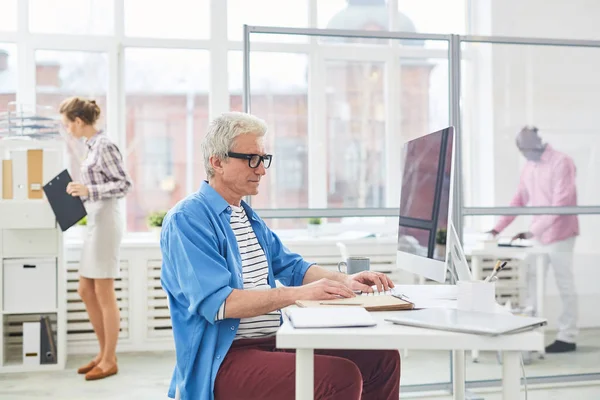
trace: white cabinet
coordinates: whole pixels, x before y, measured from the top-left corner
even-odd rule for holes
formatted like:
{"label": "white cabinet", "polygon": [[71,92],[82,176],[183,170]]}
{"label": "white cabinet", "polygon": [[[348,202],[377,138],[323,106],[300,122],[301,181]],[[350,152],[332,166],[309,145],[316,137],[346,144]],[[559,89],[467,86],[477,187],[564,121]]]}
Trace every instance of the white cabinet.
{"label": "white cabinet", "polygon": [[[7,188],[12,188],[12,196],[3,197],[0,201],[0,338],[0,373],[64,369],[66,361],[66,275],[63,257],[63,235],[58,226],[52,209],[46,198],[29,198],[27,192],[28,179],[39,179],[29,177],[23,156],[28,149],[44,149],[43,170],[43,184],[63,169],[62,159],[63,151],[62,144],[50,141],[0,141],[0,159],[10,153],[13,173],[9,176],[0,173],[0,179],[11,179],[12,186],[5,181]],[[54,356],[49,363],[41,349],[53,348]]]}

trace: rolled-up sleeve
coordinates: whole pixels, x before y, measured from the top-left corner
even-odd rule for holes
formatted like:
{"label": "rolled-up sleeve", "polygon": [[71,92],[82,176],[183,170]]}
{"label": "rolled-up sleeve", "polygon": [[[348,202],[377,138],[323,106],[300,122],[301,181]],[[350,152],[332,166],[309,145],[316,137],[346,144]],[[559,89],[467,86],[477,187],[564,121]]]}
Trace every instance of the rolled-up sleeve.
{"label": "rolled-up sleeve", "polygon": [[283,244],[278,236],[267,227],[265,227],[267,230],[267,235],[269,242],[270,257],[272,264],[273,272],[276,280],[279,280],[283,285],[290,286],[301,286],[305,275],[310,266],[316,263],[306,261],[299,254],[292,252]]}
{"label": "rolled-up sleeve", "polygon": [[209,323],[214,324],[219,309],[233,289],[230,285],[231,274],[228,269],[225,258],[219,253],[217,239],[208,221],[200,221],[181,212],[173,214],[168,220],[164,229],[162,240],[168,253],[168,258],[174,271],[174,276],[180,289],[188,304],[188,311],[192,314],[201,314]]}

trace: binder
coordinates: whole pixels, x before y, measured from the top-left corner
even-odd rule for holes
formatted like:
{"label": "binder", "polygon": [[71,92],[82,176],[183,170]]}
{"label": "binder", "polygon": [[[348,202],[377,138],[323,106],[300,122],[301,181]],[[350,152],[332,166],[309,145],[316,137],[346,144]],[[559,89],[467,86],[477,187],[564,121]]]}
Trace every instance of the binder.
{"label": "binder", "polygon": [[364,295],[351,298],[344,298],[332,300],[300,300],[295,303],[300,307],[326,307],[337,306],[341,307],[356,306],[364,307],[367,311],[391,311],[410,310],[414,308],[414,304],[393,295]]}
{"label": "binder", "polygon": [[42,149],[29,149],[27,152],[27,172],[28,178],[27,183],[28,199],[43,199],[43,194],[42,188],[43,182],[43,158],[44,153]]}
{"label": "binder", "polygon": [[48,316],[42,316],[40,320],[41,329],[40,330],[40,364],[57,364],[56,343],[54,336],[50,319]]}
{"label": "binder", "polygon": [[13,199],[13,183],[12,164],[12,160],[8,159],[4,159],[6,160],[2,160],[2,199]]}
{"label": "binder", "polygon": [[66,168],[44,186],[44,191],[54,213],[61,230],[65,231],[87,215],[83,202],[79,197],[72,196],[66,192],[66,188],[69,182],[73,182]]}

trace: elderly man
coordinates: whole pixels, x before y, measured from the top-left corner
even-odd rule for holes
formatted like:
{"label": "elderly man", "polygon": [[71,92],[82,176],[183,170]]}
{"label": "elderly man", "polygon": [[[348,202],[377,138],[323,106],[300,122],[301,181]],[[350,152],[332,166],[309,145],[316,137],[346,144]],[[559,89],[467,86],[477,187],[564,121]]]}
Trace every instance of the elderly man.
{"label": "elderly man", "polygon": [[[575,240],[579,233],[578,219],[576,215],[537,215],[533,217],[529,232],[518,233],[513,239],[533,239],[546,250],[546,270],[549,262],[552,266],[557,285],[563,304],[558,326],[559,330],[556,341],[545,348],[547,353],[556,353],[576,350],[577,322],[577,297],[574,282],[572,263]],[[519,150],[528,161],[523,169],[517,192],[510,203],[513,207],[532,206],[577,206],[576,179],[576,170],[573,160],[568,156],[543,143],[536,127],[525,127],[519,133],[516,144]],[[528,296],[530,305],[535,307],[536,291],[535,269],[529,259],[530,265],[528,269]],[[497,235],[514,220],[516,216],[504,216],[489,233]]]}
{"label": "elderly man", "polygon": [[[276,349],[274,336],[281,323],[281,309],[301,300],[319,300],[354,296],[354,290],[371,291],[375,285],[381,292],[395,286],[384,274],[366,271],[352,276],[328,271],[289,251],[256,213],[241,198],[257,194],[261,179],[272,162],[273,155],[266,154],[263,141],[267,126],[262,120],[247,114],[230,112],[216,118],[210,125],[201,149],[209,182],[203,182],[199,190],[176,205],[165,218],[161,236],[162,263],[161,282],[168,295],[174,335],[177,361],[169,393],[173,398],[177,386],[182,399],[275,399],[293,399],[295,390],[295,353]],[[322,351],[315,353],[315,398],[320,399],[399,399],[400,359],[397,351]],[[285,286],[276,287],[276,279]]]}

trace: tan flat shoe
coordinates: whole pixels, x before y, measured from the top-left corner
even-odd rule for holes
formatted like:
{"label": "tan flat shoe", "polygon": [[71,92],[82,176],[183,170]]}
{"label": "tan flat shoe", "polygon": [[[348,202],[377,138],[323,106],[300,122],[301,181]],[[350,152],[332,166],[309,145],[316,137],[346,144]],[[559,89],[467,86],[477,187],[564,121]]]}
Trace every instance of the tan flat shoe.
{"label": "tan flat shoe", "polygon": [[85,375],[85,379],[88,380],[96,380],[101,379],[117,374],[118,370],[118,368],[116,364],[114,366],[109,369],[105,371],[104,371],[97,366],[95,367]]}
{"label": "tan flat shoe", "polygon": [[85,374],[92,370],[96,365],[96,362],[93,360],[87,364],[79,368],[77,371],[78,374]]}

